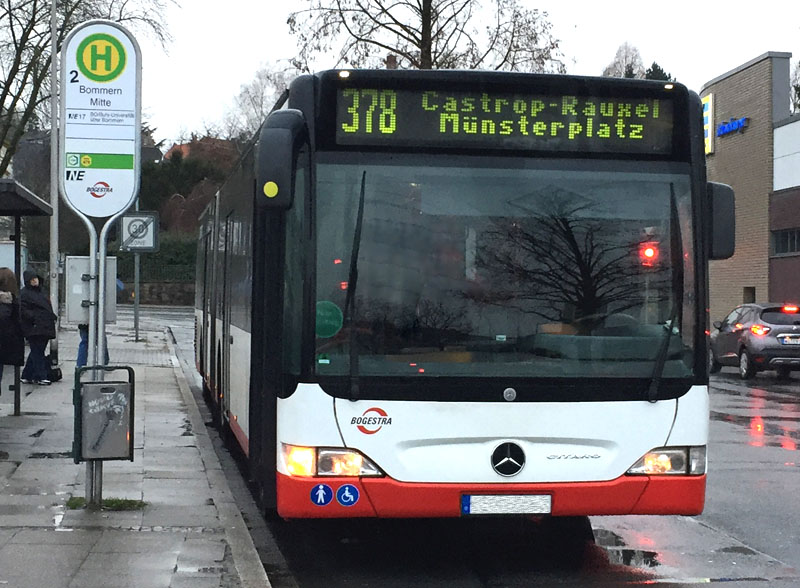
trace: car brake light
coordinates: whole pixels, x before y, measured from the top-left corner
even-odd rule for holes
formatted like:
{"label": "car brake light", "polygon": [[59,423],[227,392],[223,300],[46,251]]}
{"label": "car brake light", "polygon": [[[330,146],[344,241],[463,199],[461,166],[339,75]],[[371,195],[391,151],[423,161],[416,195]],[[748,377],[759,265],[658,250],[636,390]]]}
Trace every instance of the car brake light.
{"label": "car brake light", "polygon": [[782,310],[786,313],[797,313],[800,309],[798,306],[794,305],[785,305]]}
{"label": "car brake light", "polygon": [[754,334],[758,336],[762,336],[767,334],[771,330],[770,327],[765,326],[757,324],[755,324],[750,327],[750,331]]}

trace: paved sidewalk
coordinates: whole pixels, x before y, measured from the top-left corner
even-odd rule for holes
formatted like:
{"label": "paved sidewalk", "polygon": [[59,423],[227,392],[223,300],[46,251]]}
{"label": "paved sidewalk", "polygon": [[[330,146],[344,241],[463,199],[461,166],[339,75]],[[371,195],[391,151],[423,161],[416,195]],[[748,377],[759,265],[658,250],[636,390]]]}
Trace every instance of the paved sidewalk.
{"label": "paved sidewalk", "polygon": [[193,397],[176,358],[174,347],[166,330],[140,332],[140,341],[134,341],[132,324],[109,325],[108,345],[113,364],[132,365],[136,375],[134,461],[106,461],[103,465],[103,498],[124,498],[145,501],[144,509],[125,511],[67,509],[69,497],[85,497],[85,464],[74,464],[71,455],[73,436],[72,373],[76,354],[78,339],[77,329],[67,327],[59,333],[59,352],[65,379],[50,386],[22,385],[22,416],[13,416],[13,393],[8,390],[14,368],[5,368],[0,404],[0,588],[156,587],[229,588],[270,586],[246,526],[232,496]]}

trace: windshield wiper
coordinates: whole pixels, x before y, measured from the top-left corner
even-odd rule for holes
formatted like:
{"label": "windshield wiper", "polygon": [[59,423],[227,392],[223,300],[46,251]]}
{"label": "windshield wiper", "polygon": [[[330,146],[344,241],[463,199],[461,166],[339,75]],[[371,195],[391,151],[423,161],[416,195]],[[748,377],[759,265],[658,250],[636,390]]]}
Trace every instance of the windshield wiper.
{"label": "windshield wiper", "polygon": [[355,313],[355,294],[358,276],[358,270],[357,265],[361,239],[365,196],[365,186],[366,170],[362,175],[356,222],[351,252],[344,312],[343,323],[349,330],[349,352],[350,396],[351,400],[357,400],[359,396],[359,377],[358,354],[356,346],[356,335],[353,320]]}
{"label": "windshield wiper", "polygon": [[676,325],[676,321],[682,306],[683,286],[683,260],[682,237],[673,185],[670,183],[670,224],[671,232],[670,239],[675,245],[669,247],[673,253],[671,257],[671,265],[673,269],[673,303],[669,319],[665,325],[667,331],[663,338],[656,358],[647,393],[647,401],[653,403],[658,400],[658,390],[669,353],[669,349],[673,332],[680,332]]}

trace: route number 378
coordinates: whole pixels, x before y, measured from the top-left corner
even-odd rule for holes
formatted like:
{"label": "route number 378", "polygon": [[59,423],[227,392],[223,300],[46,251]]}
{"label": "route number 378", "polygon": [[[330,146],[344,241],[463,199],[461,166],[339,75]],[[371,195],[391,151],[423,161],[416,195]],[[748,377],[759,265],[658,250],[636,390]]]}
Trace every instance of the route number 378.
{"label": "route number 378", "polygon": [[342,130],[346,133],[372,133],[377,129],[380,133],[389,134],[394,133],[396,126],[396,109],[397,99],[396,92],[390,90],[360,89],[343,89],[342,96],[350,102],[346,110],[350,117],[350,122],[342,122]]}

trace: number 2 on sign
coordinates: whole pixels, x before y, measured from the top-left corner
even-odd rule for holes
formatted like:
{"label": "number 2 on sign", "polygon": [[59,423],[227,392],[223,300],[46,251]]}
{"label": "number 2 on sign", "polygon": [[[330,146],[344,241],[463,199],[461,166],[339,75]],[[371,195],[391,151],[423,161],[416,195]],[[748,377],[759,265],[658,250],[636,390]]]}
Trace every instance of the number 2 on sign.
{"label": "number 2 on sign", "polygon": [[363,132],[369,134],[373,133],[375,116],[377,111],[378,128],[381,133],[390,134],[396,130],[396,106],[397,100],[395,92],[390,90],[360,89],[344,89],[342,95],[351,101],[346,111],[351,115],[351,122],[342,124],[342,130],[347,133],[358,133],[363,119]]}

